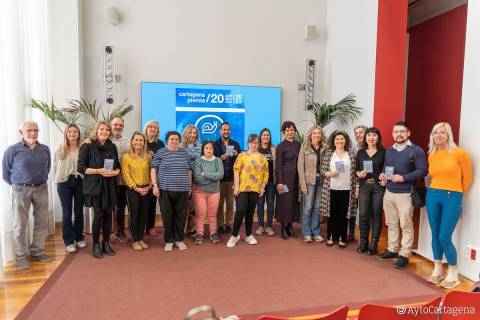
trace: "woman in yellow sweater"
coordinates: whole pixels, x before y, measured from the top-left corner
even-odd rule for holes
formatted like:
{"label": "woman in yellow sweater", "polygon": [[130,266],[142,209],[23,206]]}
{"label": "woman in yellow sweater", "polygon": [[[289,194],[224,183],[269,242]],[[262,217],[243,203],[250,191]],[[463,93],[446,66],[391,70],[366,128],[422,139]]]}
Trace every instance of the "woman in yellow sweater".
{"label": "woman in yellow sweater", "polygon": [[[471,161],[467,153],[455,144],[451,127],[448,123],[442,122],[436,124],[433,128],[430,135],[429,154],[428,160],[429,164],[429,174],[432,179],[426,195],[426,207],[432,234],[432,247],[434,258],[434,269],[427,281],[436,284],[441,281],[440,285],[445,288],[450,289],[459,285],[457,263],[457,253],[452,241],[452,235],[462,211],[462,196],[468,189],[472,181],[472,166]],[[448,263],[448,272],[446,278],[443,273],[442,262],[444,253]]]}
{"label": "woman in yellow sweater", "polygon": [[253,221],[253,217],[258,197],[263,195],[265,191],[265,187],[268,182],[269,171],[268,170],[268,163],[265,156],[258,151],[259,141],[259,137],[255,134],[251,134],[248,138],[248,151],[241,153],[237,158],[234,165],[234,193],[236,205],[236,210],[232,234],[227,243],[228,248],[234,247],[240,239],[239,231],[244,218],[245,218],[245,228],[246,236],[245,240],[248,244],[253,245],[258,244],[252,233]]}
{"label": "woman in yellow sweater", "polygon": [[129,213],[129,227],[132,238],[132,248],[137,251],[140,251],[148,248],[148,246],[143,240],[145,229],[147,215],[150,209],[150,202],[152,190],[150,182],[150,165],[152,157],[148,152],[145,136],[139,132],[134,132],[131,141],[129,151],[123,155],[121,166],[123,178],[127,187],[127,202]]}

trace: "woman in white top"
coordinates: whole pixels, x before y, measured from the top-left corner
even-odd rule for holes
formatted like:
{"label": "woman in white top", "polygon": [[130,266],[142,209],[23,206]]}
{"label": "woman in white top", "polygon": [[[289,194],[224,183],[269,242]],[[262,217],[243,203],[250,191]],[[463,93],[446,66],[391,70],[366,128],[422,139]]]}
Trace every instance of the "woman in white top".
{"label": "woman in white top", "polygon": [[348,219],[356,215],[357,180],[356,173],[356,158],[354,153],[350,151],[351,143],[348,134],[342,131],[336,131],[329,137],[328,147],[322,158],[321,174],[324,180],[322,187],[321,214],[327,217],[327,246],[332,246],[336,241],[342,249],[346,247],[346,242]]}
{"label": "woman in white top", "polygon": [[[53,171],[54,183],[57,183],[57,190],[60,200],[62,208],[62,228],[64,244],[68,253],[72,253],[76,251],[76,245],[80,248],[86,247],[86,243],[83,236],[84,218],[83,214],[84,198],[82,187],[82,177],[77,171],[77,164],[81,138],[81,134],[78,126],[74,124],[69,124],[64,131],[64,141],[57,149],[54,154]],[[74,220],[72,223],[72,208],[74,213]]]}

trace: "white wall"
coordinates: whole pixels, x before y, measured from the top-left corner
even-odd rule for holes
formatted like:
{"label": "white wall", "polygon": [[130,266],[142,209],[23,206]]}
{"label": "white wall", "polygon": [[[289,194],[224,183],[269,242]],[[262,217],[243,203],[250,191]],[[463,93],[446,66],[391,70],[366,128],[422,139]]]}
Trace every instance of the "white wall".
{"label": "white wall", "polygon": [[[79,7],[78,0],[48,0],[48,73],[48,101],[53,97],[56,105],[63,107],[67,106],[67,101],[71,99],[77,99],[81,96],[80,91],[80,49],[79,26]],[[61,221],[61,208],[55,185],[51,181],[49,190],[51,202],[51,207],[54,211],[56,221]],[[52,154],[57,147],[61,142],[63,138],[61,133],[53,124],[50,129],[50,147]]]}
{"label": "white wall", "polygon": [[[327,102],[334,103],[348,94],[353,92],[357,97],[357,104],[364,108],[363,113],[356,124],[364,124],[370,127],[373,123],[374,94],[375,78],[376,50],[378,6],[377,0],[358,1],[344,0],[327,0],[326,39],[326,48],[324,86],[323,91]],[[353,134],[352,125],[347,132]],[[332,131],[333,126],[329,126],[327,131]]]}
{"label": "white wall", "polygon": [[[480,136],[480,128],[477,121],[480,116],[478,108],[478,95],[480,79],[480,44],[478,40],[480,32],[477,27],[480,23],[480,2],[471,0],[468,4],[466,40],[461,112],[459,137],[460,137],[459,145],[468,151],[472,159],[474,169],[473,184],[470,190],[464,195],[462,216],[459,221],[452,238],[457,249],[459,273],[474,281],[479,281],[480,265],[467,259],[467,244],[480,249],[480,235],[477,230],[480,225],[480,217],[479,213],[480,205],[476,198],[480,191],[480,171],[476,167],[480,159],[480,150],[478,146],[478,136]],[[419,238],[417,253],[433,261],[433,255],[431,247],[431,232],[426,212],[423,207],[420,215]]]}
{"label": "white wall", "polygon": [[457,228],[459,245],[457,248],[459,257],[458,266],[461,274],[475,281],[479,281],[480,263],[474,263],[466,259],[466,245],[472,245],[480,249],[480,235],[479,231],[480,221],[480,203],[477,198],[480,193],[480,172],[478,165],[480,162],[480,150],[478,146],[478,138],[480,135],[480,127],[478,124],[480,113],[478,106],[478,96],[480,80],[480,44],[478,40],[480,37],[480,31],[478,27],[480,24],[480,1],[469,1],[468,5],[466,39],[461,116],[460,125],[460,146],[466,149],[471,154],[474,170],[473,185],[464,198],[464,208],[460,222]]}
{"label": "white wall", "polygon": [[[118,0],[101,1],[87,0],[82,1],[82,24],[84,59],[82,68],[84,73],[83,87],[85,96],[103,101],[103,45],[115,46],[116,73],[121,75],[122,79],[116,86],[117,102],[126,97],[137,109],[127,117],[126,135],[140,127],[140,81],[155,81],[224,84],[282,86],[282,119],[298,121],[309,118],[309,114],[304,111],[303,102],[304,91],[297,91],[297,84],[305,81],[305,59],[317,59],[317,75],[322,75],[325,48],[322,37],[307,42],[304,37],[305,25],[316,25],[318,30],[324,30],[326,1],[308,0],[300,2],[285,0],[206,1],[185,0],[181,1],[153,0],[136,1]],[[116,6],[120,13],[120,23],[116,26],[107,24],[105,20],[105,7]],[[318,76],[317,84],[323,79]],[[308,125],[303,122],[300,127]]]}

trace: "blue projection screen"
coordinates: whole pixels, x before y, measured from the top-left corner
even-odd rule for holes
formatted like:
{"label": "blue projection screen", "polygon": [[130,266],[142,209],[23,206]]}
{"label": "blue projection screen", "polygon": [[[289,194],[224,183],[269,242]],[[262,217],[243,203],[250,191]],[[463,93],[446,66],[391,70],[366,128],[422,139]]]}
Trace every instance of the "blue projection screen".
{"label": "blue projection screen", "polygon": [[226,121],[231,124],[231,138],[239,142],[245,150],[248,135],[254,133],[259,134],[262,128],[269,128],[272,134],[272,142],[278,145],[280,138],[281,87],[270,87],[215,85],[154,82],[142,82],[141,86],[142,112],[141,119],[143,128],[146,122],[153,119],[160,123],[161,133],[161,139],[164,140],[164,134],[170,130],[175,130],[181,133],[187,125],[192,124],[198,128],[201,141],[216,140],[220,137],[220,125]]}

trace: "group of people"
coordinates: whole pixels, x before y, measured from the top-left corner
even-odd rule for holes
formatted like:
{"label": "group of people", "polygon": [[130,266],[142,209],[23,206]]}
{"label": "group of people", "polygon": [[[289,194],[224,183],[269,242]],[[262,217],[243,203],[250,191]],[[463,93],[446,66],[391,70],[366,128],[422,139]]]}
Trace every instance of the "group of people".
{"label": "group of people", "polygon": [[[434,269],[428,281],[450,289],[458,285],[457,254],[451,238],[462,209],[462,197],[472,182],[471,162],[468,154],[454,143],[452,129],[448,123],[438,123],[432,129],[427,159],[423,149],[409,140],[410,130],[406,122],[398,121],[392,131],[394,146],[384,148],[380,131],[374,127],[357,126],[354,131],[356,143],[352,143],[348,134],[340,130],[335,131],[327,138],[323,128],[315,125],[308,132],[302,144],[294,138],[298,130],[293,122],[285,121],[280,128],[284,138],[277,146],[272,145],[270,129],[265,128],[260,133],[248,135],[248,149],[242,152],[240,145],[230,137],[231,125],[225,121],[221,126],[219,140],[200,142],[198,129],[191,124],[181,133],[172,130],[166,133],[166,144],[158,138],[160,129],[157,121],[147,121],[143,132],[134,132],[130,140],[123,137],[124,121],[117,117],[109,123],[102,121],[96,124],[89,138],[82,142],[80,130],[74,123],[65,127],[63,143],[55,151],[52,165],[49,148],[38,142],[38,125],[31,121],[24,122],[20,130],[23,139],[6,150],[3,159],[3,179],[12,187],[13,217],[14,229],[13,234],[17,269],[29,269],[29,260],[52,261],[43,251],[45,239],[48,233],[48,194],[47,181],[51,166],[62,208],[62,232],[66,250],[70,253],[87,246],[83,233],[84,226],[83,207],[93,207],[92,236],[92,255],[97,258],[116,255],[110,243],[113,215],[115,219],[115,238],[123,243],[129,241],[125,231],[125,206],[129,209],[128,225],[132,250],[141,251],[149,248],[143,236],[157,237],[155,226],[156,202],[160,205],[164,229],[164,251],[188,249],[184,240],[190,211],[195,214],[192,220],[194,243],[199,246],[205,238],[205,218],[208,218],[208,237],[214,243],[220,243],[220,234],[231,234],[226,244],[230,249],[240,241],[240,228],[245,220],[245,242],[251,245],[257,244],[256,236],[264,234],[271,236],[275,235],[272,225],[274,216],[280,224],[280,237],[286,240],[296,235],[292,224],[300,221],[305,243],[324,242],[329,248],[336,244],[344,249],[354,236],[355,222],[358,206],[360,235],[357,252],[376,255],[382,228],[382,210],[388,227],[388,248],[376,258],[383,260],[394,259],[396,268],[405,268],[408,264],[414,238],[411,194],[416,182],[429,174],[431,179],[426,198],[426,207],[431,228]],[[26,230],[31,205],[33,205],[34,227],[32,244],[27,243]],[[326,240],[320,234],[320,221],[325,218],[327,223]],[[448,275],[444,275],[442,261],[444,254],[448,263]],[[258,218],[258,227],[253,233],[253,223],[255,210]],[[301,214],[299,199],[303,199],[303,210]]]}
{"label": "group of people", "polygon": [[[298,168],[301,190],[304,195],[304,208],[302,220],[302,230],[305,242],[321,241],[319,221],[320,216],[327,217],[327,247],[338,243],[338,247],[345,248],[349,237],[353,235],[350,222],[355,218],[358,204],[360,239],[357,252],[375,256],[382,228],[382,211],[384,211],[386,223],[388,227],[388,248],[376,257],[381,260],[395,260],[394,267],[400,269],[407,268],[412,250],[414,236],[412,195],[416,189],[416,182],[429,176],[431,181],[428,187],[425,203],[432,234],[432,247],[434,259],[434,270],[427,280],[448,289],[458,286],[457,252],[452,241],[452,235],[462,211],[462,198],[472,183],[472,165],[468,154],[455,144],[451,127],[445,122],[437,123],[431,131],[428,154],[428,161],[425,153],[421,147],[412,143],[409,138],[411,133],[408,124],[401,120],[393,126],[392,134],[395,144],[388,148],[383,148],[381,134],[378,128],[359,126],[355,128],[356,145],[352,144],[347,133],[340,131],[333,132],[325,144],[325,135],[321,128],[315,126],[310,130],[298,156]],[[442,260],[445,255],[448,265],[448,273],[444,274]]]}

